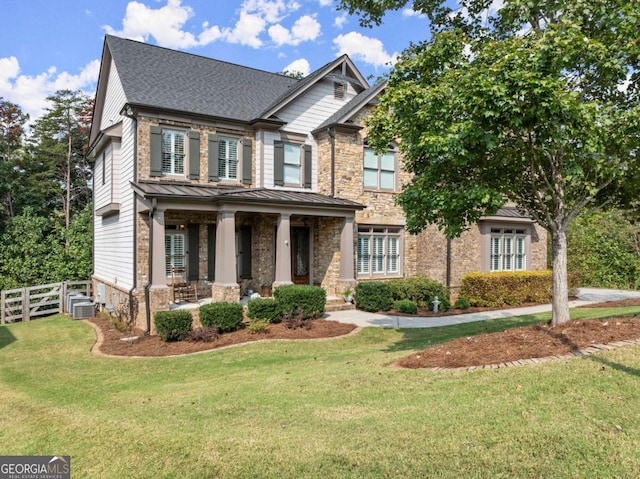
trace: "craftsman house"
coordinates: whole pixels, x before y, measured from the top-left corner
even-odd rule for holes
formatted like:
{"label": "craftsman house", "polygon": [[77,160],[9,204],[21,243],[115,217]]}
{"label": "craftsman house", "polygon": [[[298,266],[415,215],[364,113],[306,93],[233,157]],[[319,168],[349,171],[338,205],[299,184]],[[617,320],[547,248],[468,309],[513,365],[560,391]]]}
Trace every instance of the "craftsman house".
{"label": "craftsman house", "polygon": [[94,162],[94,287],[98,301],[106,305],[137,302],[140,326],[151,312],[170,308],[177,284],[192,296],[211,297],[215,301],[237,301],[250,290],[268,295],[275,286],[294,283],[321,285],[331,297],[362,280],[426,275],[455,287],[468,271],[543,269],[546,265],[545,232],[510,207],[472,227],[462,238],[449,242],[434,228],[414,237],[405,233],[403,212],[394,202],[394,196],[409,179],[395,145],[381,155],[368,148],[364,121],[385,83],[370,86],[347,55],[338,57],[302,80],[111,36],[105,38],[90,141],[90,154]]}

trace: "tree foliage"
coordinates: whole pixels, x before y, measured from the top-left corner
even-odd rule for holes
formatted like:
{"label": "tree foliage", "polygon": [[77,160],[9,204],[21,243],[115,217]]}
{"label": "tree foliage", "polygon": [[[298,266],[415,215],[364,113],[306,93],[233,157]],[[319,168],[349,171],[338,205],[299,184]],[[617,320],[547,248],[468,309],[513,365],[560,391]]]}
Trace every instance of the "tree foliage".
{"label": "tree foliage", "polygon": [[[640,15],[637,3],[618,0],[506,0],[500,9],[492,12],[489,0],[461,0],[456,10],[437,0],[414,0],[412,8],[431,18],[431,39],[406,49],[389,75],[389,84],[371,121],[369,144],[381,151],[397,136],[408,167],[416,176],[398,198],[407,215],[407,228],[414,233],[434,222],[450,237],[456,236],[485,215],[491,215],[508,200],[518,204],[551,234],[554,276],[553,303],[554,323],[568,320],[566,260],[566,232],[569,225],[584,209],[627,205],[637,197],[639,176],[640,112],[638,89],[639,49],[636,41]],[[363,23],[378,24],[386,10],[404,7],[408,1],[342,0],[342,7],[361,14]]]}

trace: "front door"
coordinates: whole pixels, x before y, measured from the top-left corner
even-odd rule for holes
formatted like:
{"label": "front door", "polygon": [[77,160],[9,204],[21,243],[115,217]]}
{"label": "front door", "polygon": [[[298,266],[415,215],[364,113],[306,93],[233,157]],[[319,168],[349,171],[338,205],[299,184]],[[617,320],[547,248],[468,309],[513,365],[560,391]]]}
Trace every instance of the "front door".
{"label": "front door", "polygon": [[308,227],[296,227],[291,227],[292,253],[291,263],[292,267],[292,281],[296,284],[309,284],[309,239],[310,235]]}

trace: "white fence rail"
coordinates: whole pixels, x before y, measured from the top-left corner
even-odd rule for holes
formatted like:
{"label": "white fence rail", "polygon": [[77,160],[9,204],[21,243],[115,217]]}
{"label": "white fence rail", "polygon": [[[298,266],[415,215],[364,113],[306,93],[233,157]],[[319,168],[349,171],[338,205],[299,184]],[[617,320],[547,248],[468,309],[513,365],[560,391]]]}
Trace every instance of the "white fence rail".
{"label": "white fence rail", "polygon": [[42,316],[66,312],[65,298],[71,293],[79,293],[91,296],[91,281],[70,281],[2,291],[0,295],[0,324],[4,324],[19,321],[27,321]]}

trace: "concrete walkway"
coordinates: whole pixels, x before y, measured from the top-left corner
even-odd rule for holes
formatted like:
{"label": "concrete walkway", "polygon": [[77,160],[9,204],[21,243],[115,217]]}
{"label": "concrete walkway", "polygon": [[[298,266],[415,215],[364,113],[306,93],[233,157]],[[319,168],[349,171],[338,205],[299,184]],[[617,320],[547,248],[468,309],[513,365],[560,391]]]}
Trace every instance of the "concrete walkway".
{"label": "concrete walkway", "polygon": [[[445,326],[485,320],[490,319],[503,318],[551,311],[551,304],[544,304],[535,306],[497,310],[477,313],[471,313],[438,317],[422,317],[398,316],[385,314],[371,313],[359,310],[330,312],[324,315],[324,319],[347,323],[355,324],[360,327],[373,326],[391,328],[424,328]],[[640,298],[640,291],[628,291],[607,289],[581,288],[578,294],[578,299],[569,302],[570,308],[606,301],[620,300],[634,298]]]}

